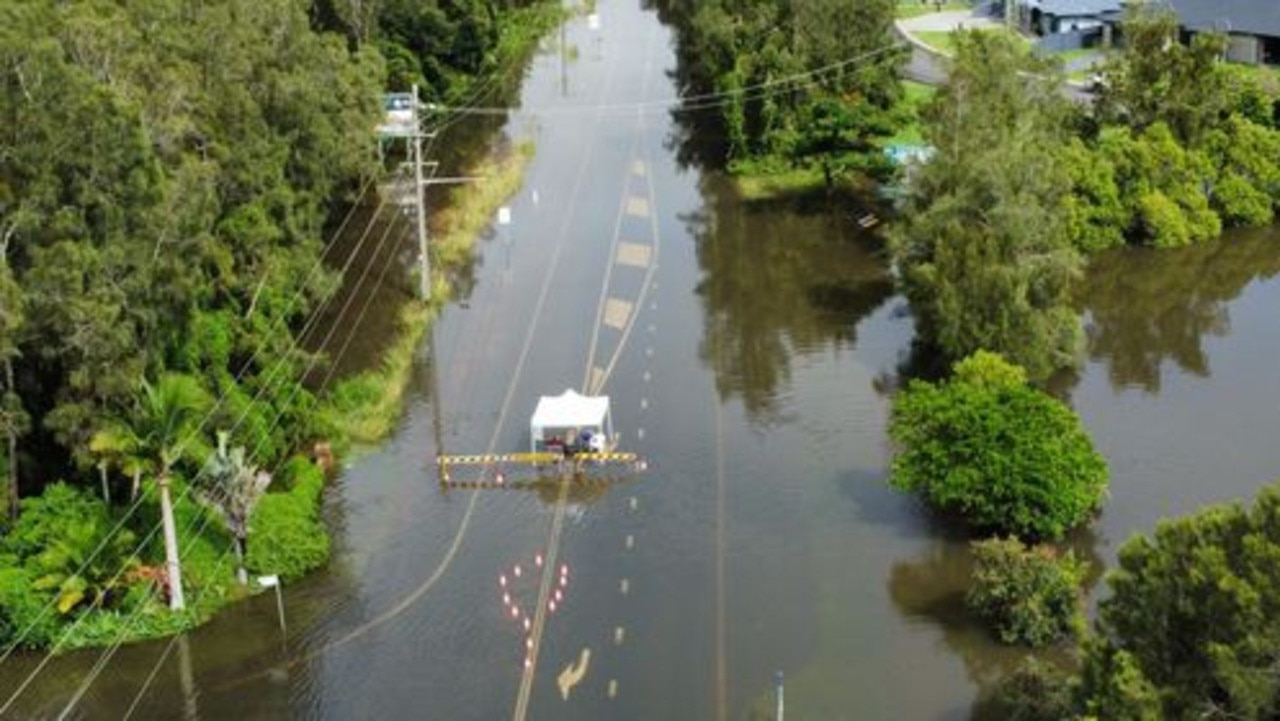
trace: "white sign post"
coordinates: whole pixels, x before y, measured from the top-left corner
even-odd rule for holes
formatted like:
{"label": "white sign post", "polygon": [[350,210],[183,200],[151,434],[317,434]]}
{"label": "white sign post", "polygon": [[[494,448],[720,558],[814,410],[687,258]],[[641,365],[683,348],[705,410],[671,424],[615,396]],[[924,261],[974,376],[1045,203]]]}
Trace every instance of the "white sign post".
{"label": "white sign post", "polygon": [[501,206],[498,211],[498,221],[499,225],[509,225],[511,222],[511,210],[509,206]]}
{"label": "white sign post", "polygon": [[285,615],[282,597],[282,587],[278,575],[258,576],[257,581],[260,586],[264,588],[274,588],[276,596],[279,619],[282,635],[287,638],[287,632]]}

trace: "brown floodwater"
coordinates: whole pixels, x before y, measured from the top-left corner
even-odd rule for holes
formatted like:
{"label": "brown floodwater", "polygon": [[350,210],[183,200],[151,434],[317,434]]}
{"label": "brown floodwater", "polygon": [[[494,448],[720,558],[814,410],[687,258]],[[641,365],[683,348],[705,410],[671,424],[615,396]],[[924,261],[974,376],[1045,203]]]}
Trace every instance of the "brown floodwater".
{"label": "brown floodwater", "polygon": [[[512,223],[489,228],[466,277],[467,293],[447,310],[419,352],[404,417],[388,442],[350,461],[330,488],[326,510],[336,551],[330,567],[283,589],[289,631],[282,635],[271,594],[238,604],[183,639],[122,647],[92,676],[100,651],[54,658],[17,697],[12,717],[57,717],[83,687],[71,717],[116,718],[133,708],[139,718],[771,719],[777,671],[783,671],[790,719],[968,719],[980,693],[1023,655],[997,645],[962,608],[969,561],[964,536],[887,487],[886,395],[911,357],[912,322],[904,300],[895,294],[880,240],[856,223],[866,210],[824,200],[747,203],[717,175],[680,162],[688,135],[666,112],[674,62],[669,31],[632,0],[599,1],[597,27],[580,15],[533,59],[502,137],[538,144],[524,186],[510,202]],[[1098,520],[1071,543],[1098,566],[1113,561],[1119,543],[1160,519],[1209,503],[1249,497],[1280,474],[1280,385],[1273,380],[1280,336],[1280,229],[1232,234],[1214,244],[1182,251],[1116,253],[1097,260],[1079,297],[1090,345],[1082,367],[1057,388],[1080,413],[1112,469],[1111,496]],[[648,457],[650,470],[560,498],[551,492],[442,490],[435,480],[435,454],[524,449],[536,396],[590,385],[609,395],[623,447]],[[535,671],[526,677],[523,619],[535,613],[541,555],[554,553],[567,578],[556,611],[545,611]],[[355,336],[350,352],[373,357],[395,297],[370,302],[382,325]],[[10,696],[42,658],[30,653],[0,666],[0,689]],[[394,251],[412,262],[411,235]],[[477,132],[465,115],[457,127]]]}

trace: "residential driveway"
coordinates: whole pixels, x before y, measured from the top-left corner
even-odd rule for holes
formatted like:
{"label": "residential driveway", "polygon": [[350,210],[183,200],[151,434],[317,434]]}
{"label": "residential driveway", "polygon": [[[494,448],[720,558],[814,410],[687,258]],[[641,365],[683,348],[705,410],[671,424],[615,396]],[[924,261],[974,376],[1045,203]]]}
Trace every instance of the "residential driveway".
{"label": "residential driveway", "polygon": [[[958,29],[975,29],[999,27],[1003,24],[1001,20],[988,14],[981,8],[970,10],[950,11],[923,15],[895,21],[895,28],[899,35],[912,46],[912,54],[904,73],[908,79],[931,85],[942,85],[947,79],[946,58],[917,37],[914,33],[934,31],[950,31]],[[1091,103],[1093,98],[1083,84],[1067,81],[1063,86],[1063,94],[1074,102],[1085,104]],[[1099,61],[1101,57],[1092,55],[1069,60],[1066,69],[1068,73],[1091,65]]]}
{"label": "residential driveway", "polygon": [[897,21],[898,26],[908,33],[927,31],[949,31],[961,28],[971,29],[998,26],[1002,24],[999,20],[985,14],[979,14],[977,10],[960,10],[928,14]]}

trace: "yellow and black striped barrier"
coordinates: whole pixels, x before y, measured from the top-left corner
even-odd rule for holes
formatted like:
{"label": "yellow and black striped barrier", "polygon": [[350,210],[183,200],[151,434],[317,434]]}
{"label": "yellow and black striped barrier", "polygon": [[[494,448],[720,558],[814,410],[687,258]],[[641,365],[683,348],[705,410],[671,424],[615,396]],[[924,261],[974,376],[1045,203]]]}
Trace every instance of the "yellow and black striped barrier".
{"label": "yellow and black striped barrier", "polygon": [[[542,478],[542,479],[499,482],[495,480],[472,479],[458,480],[442,480],[441,485],[454,489],[491,490],[514,490],[525,491],[554,487],[561,481],[558,479]],[[571,482],[574,486],[590,488],[601,488],[625,482],[624,478],[582,476],[572,477]]]}
{"label": "yellow and black striped barrier", "polygon": [[570,462],[583,461],[633,463],[640,459],[636,453],[604,452],[600,453],[586,452],[569,455],[542,452],[537,453],[488,454],[472,455],[439,455],[436,460],[437,465],[443,467],[461,465],[488,465],[504,463],[521,464],[555,464],[563,461]]}
{"label": "yellow and black striped barrier", "polygon": [[[584,487],[600,487],[617,482],[617,479],[596,475],[589,472],[606,464],[630,464],[638,473],[647,470],[647,463],[635,453],[603,452],[598,453],[584,452],[569,456],[553,453],[531,453],[464,455],[439,455],[436,460],[441,485],[452,488],[491,489],[527,489],[544,487],[567,478],[576,485]],[[554,475],[536,477],[532,480],[508,479],[503,469],[497,468],[491,478],[454,480],[449,470],[456,466],[492,466],[500,464],[532,465],[535,473],[540,469],[550,469]]]}

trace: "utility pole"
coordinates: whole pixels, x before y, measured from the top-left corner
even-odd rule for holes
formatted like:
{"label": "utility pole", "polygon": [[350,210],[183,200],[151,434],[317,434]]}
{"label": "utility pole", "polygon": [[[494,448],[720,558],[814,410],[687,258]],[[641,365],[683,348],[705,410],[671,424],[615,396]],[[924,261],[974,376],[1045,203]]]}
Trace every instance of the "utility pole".
{"label": "utility pole", "polygon": [[430,265],[425,204],[425,192],[422,174],[422,142],[423,136],[420,112],[421,104],[419,100],[418,87],[415,83],[412,87],[413,98],[412,102],[413,114],[413,137],[414,192],[417,211],[417,231],[420,253],[420,299],[425,303],[430,301],[431,284],[430,279]]}
{"label": "utility pole", "polygon": [[[429,164],[423,161],[422,140],[436,137],[436,132],[424,133],[422,127],[421,109],[435,106],[419,102],[418,87],[415,83],[412,87],[412,127],[408,136],[412,141],[412,157],[414,184],[413,190],[417,212],[417,231],[420,254],[420,298],[424,303],[430,301],[431,293],[431,273],[429,253],[428,232],[425,201],[425,188],[430,185],[470,182],[481,179],[476,176],[439,177],[423,179],[423,166]],[[432,162],[433,169],[439,164]]]}

